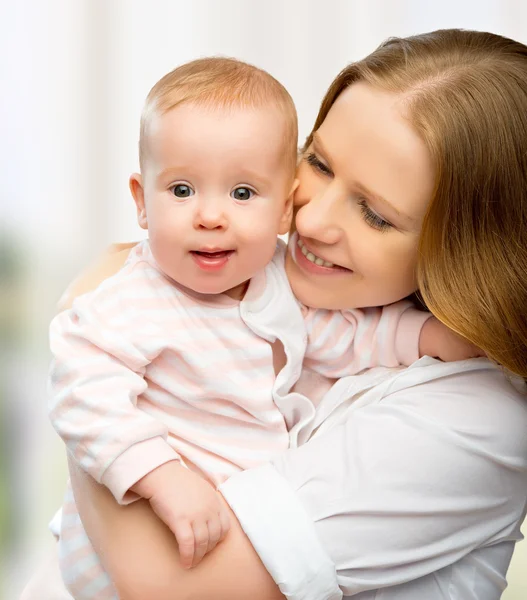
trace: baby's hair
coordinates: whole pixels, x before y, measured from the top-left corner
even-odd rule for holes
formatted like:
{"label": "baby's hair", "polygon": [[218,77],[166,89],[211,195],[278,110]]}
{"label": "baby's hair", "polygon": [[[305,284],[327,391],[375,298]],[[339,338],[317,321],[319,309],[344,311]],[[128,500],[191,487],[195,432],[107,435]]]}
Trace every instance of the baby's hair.
{"label": "baby's hair", "polygon": [[285,121],[284,158],[293,175],[297,160],[298,127],[296,110],[292,98],[283,85],[264,70],[236,59],[221,57],[209,57],[195,60],[179,66],[161,78],[149,92],[142,112],[140,128],[139,155],[141,170],[144,166],[147,149],[146,141],[150,122],[154,114],[163,115],[179,105],[188,103],[215,108],[230,109],[258,109],[272,104],[283,116]]}

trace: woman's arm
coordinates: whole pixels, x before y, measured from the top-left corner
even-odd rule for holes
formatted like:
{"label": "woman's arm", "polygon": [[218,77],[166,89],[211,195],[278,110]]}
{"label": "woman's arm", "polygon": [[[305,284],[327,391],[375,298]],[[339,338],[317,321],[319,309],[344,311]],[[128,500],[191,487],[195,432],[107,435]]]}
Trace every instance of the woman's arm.
{"label": "woman's arm", "polygon": [[[527,408],[523,398],[510,386],[501,373],[487,361],[466,361],[463,371],[453,363],[426,360],[362,394],[330,430],[323,430],[304,446],[284,453],[272,463],[233,476],[220,487],[234,513],[230,535],[192,572],[180,569],[174,540],[143,503],[123,509],[84,475],[72,477],[83,525],[125,600],[141,600],[152,597],[169,600],[193,598],[203,600],[270,599],[282,597],[266,572],[266,568],[287,598],[298,600],[331,600],[341,597],[332,582],[335,569],[341,589],[347,595],[396,586],[421,579],[459,561],[477,549],[521,538],[520,525],[527,495]],[[493,582],[504,579],[506,567],[492,563],[471,574],[497,598]],[[436,581],[430,578],[421,597],[431,597]]]}
{"label": "woman's arm", "polygon": [[145,600],[151,598],[158,600],[248,600],[279,600],[284,598],[242,530],[235,516],[230,510],[231,528],[225,540],[196,567],[185,571],[180,565],[177,545],[174,536],[154,514],[146,502],[140,501],[125,507],[118,505],[107,489],[99,485],[70,461],[70,472],[77,505],[93,544],[105,567],[114,581],[121,600]]}
{"label": "woman's arm", "polygon": [[[513,542],[521,539],[520,526],[526,511],[527,485],[527,402],[488,360],[443,363],[427,358],[367,391],[367,380],[360,389],[357,378],[340,379],[331,391],[340,387],[344,397],[350,398],[347,410],[323,423],[313,438],[304,445],[281,454],[269,465],[248,470],[230,478],[219,488],[272,576],[279,573],[290,582],[295,572],[304,572],[309,556],[305,551],[306,542],[309,523],[336,567],[340,587],[346,596],[384,588],[395,588],[394,597],[441,598],[437,586],[451,586],[455,596],[466,597],[464,584],[480,590],[479,598],[497,598],[501,594]],[[406,592],[405,582],[425,580],[419,596]],[[505,560],[484,554],[490,546],[505,549],[509,557]],[[457,581],[450,581],[448,567],[460,562]],[[270,543],[267,532],[273,526],[277,532]],[[296,569],[291,568],[291,557],[296,557]]]}
{"label": "woman's arm", "polygon": [[[364,393],[332,429],[324,431],[300,448],[286,452],[270,464],[232,476],[220,489],[234,512],[230,535],[193,571],[181,570],[174,540],[143,503],[119,508],[104,489],[99,488],[84,475],[73,474],[73,486],[84,525],[98,553],[125,600],[141,600],[152,597],[169,600],[195,598],[202,600],[271,599],[281,597],[266,571],[270,573],[286,597],[298,600],[318,600],[339,598],[331,577],[336,568],[339,584],[346,595],[395,586],[426,577],[458,562],[475,550],[521,538],[520,525],[527,495],[527,408],[523,399],[488,361],[472,361],[462,373],[454,363],[440,363],[431,359]],[[507,568],[493,563],[472,574],[497,597],[493,582],[503,580]],[[427,587],[438,584],[431,579],[421,597],[435,597]]]}

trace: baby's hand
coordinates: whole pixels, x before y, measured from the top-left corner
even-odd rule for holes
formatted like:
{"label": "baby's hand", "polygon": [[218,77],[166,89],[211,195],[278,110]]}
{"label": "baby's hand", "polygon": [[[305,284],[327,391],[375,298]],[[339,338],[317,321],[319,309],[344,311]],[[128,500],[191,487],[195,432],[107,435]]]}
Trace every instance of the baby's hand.
{"label": "baby's hand", "polygon": [[162,465],[149,473],[132,487],[133,491],[149,501],[156,514],[173,532],[179,545],[181,563],[184,568],[194,567],[225,537],[230,527],[228,514],[220,499],[219,495],[209,483],[195,473],[183,467],[175,460]]}
{"label": "baby's hand", "polygon": [[425,322],[421,331],[419,342],[419,352],[420,356],[426,356],[436,357],[446,362],[450,362],[472,358],[486,356],[485,352],[464,338],[454,332],[433,316]]}

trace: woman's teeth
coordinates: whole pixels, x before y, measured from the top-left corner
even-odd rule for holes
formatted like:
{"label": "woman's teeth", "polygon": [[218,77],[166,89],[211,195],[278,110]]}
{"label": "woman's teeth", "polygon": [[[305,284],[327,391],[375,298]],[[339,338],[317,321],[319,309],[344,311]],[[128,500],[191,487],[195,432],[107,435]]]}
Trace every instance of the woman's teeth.
{"label": "woman's teeth", "polygon": [[301,239],[298,239],[297,244],[301,251],[304,256],[311,262],[319,266],[323,266],[329,268],[334,267],[334,264],[314,255],[313,253],[309,251]]}

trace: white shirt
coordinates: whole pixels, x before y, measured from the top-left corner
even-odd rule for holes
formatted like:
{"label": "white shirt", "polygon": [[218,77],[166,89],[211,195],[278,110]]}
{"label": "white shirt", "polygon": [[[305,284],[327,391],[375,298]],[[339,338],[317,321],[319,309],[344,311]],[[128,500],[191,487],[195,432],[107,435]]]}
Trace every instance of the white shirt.
{"label": "white shirt", "polygon": [[527,489],[527,400],[490,361],[479,359],[447,364],[425,357],[406,370],[378,369],[337,381],[319,405],[310,442],[279,456],[271,464],[234,475],[220,487],[265,565],[287,598],[298,600],[334,600],[348,596],[363,600],[497,600],[506,586],[505,576],[515,542],[521,539],[520,526],[526,511]]}
{"label": "white shirt", "polygon": [[[71,310],[58,314],[51,324],[50,337],[53,360],[50,379],[50,412],[52,423],[64,441],[71,457],[98,482],[104,484],[123,505],[139,498],[129,488],[146,474],[170,460],[188,461],[216,486],[238,471],[263,464],[292,445],[301,444],[316,415],[311,386],[305,396],[291,388],[300,378],[303,362],[320,379],[343,377],[374,365],[410,364],[417,359],[420,329],[430,315],[416,310],[408,300],[377,309],[338,311],[302,309],[292,293],[284,270],[285,245],[280,243],[271,262],[252,278],[242,302],[222,294],[202,295],[168,280],[158,267],[146,241],[132,250],[125,266],[95,290],[76,299]],[[112,586],[85,532],[68,485],[63,514],[52,521],[54,534],[60,521],[60,564],[68,589],[77,600],[96,598]],[[285,362],[277,375],[272,344],[278,340],[282,344]]]}
{"label": "white shirt", "polygon": [[[97,481],[108,487],[118,502],[127,503],[139,498],[128,490],[145,475],[168,461],[185,459],[217,485],[236,472],[265,463],[297,441],[296,432],[312,421],[315,411],[310,398],[292,391],[304,364],[319,375],[336,379],[376,365],[394,366],[413,363],[418,357],[420,329],[431,314],[418,311],[407,300],[381,308],[341,311],[302,308],[293,295],[284,268],[286,245],[279,243],[272,261],[252,278],[242,302],[223,294],[203,295],[169,280],[160,270],[146,240],[132,250],[125,266],[93,291],[76,299],[72,308],[57,315],[50,326],[50,345],[53,357],[50,379],[50,418],[73,459]],[[276,373],[272,343],[281,342],[284,352],[284,364]]]}

